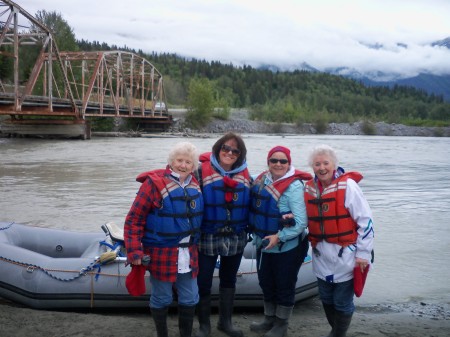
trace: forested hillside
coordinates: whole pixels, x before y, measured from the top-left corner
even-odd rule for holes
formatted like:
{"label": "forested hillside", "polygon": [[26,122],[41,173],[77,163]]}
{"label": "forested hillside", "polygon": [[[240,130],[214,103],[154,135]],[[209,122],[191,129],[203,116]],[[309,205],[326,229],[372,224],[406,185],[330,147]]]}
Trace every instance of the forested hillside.
{"label": "forested hillside", "polygon": [[323,73],[303,71],[285,72],[273,72],[269,70],[253,68],[249,66],[238,67],[218,62],[184,58],[173,54],[148,54],[138,51],[93,42],[79,41],[79,50],[111,50],[122,49],[136,53],[148,59],[164,76],[166,95],[170,107],[186,107],[189,87],[191,79],[206,78],[214,88],[214,97],[228,107],[251,108],[251,118],[265,121],[298,123],[309,122],[354,122],[360,120],[381,121],[411,125],[450,125],[450,104],[445,103],[442,96],[429,95],[424,91],[405,86],[385,87],[369,87],[359,82],[339,76]]}
{"label": "forested hillside", "polygon": [[[238,67],[231,64],[223,64],[218,62],[184,58],[174,54],[145,53],[141,50],[136,51],[131,49],[94,41],[76,40],[72,30],[59,14],[42,11],[37,13],[37,17],[46,25],[53,28],[58,45],[63,51],[124,50],[136,53],[153,63],[163,75],[168,108],[181,107],[189,107],[189,92],[192,81],[200,81],[209,88],[214,101],[213,106],[225,110],[231,107],[250,109],[252,119],[276,122],[304,123],[309,122],[318,123],[368,121],[380,121],[410,125],[435,126],[450,126],[450,103],[446,103],[442,96],[429,95],[425,91],[406,86],[384,87],[369,87],[357,81],[339,76],[324,73],[304,71],[276,72],[266,69],[256,69],[249,66]],[[7,60],[0,56],[0,70],[3,76],[11,71],[11,59]],[[27,57],[21,67],[23,73],[30,72],[34,64],[26,64]]]}

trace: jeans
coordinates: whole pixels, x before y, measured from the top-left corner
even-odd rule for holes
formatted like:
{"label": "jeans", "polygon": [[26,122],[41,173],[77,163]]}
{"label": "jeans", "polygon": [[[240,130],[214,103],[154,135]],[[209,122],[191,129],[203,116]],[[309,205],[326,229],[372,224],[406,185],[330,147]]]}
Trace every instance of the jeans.
{"label": "jeans", "polygon": [[322,302],[326,304],[333,305],[336,310],[343,312],[347,314],[351,314],[354,312],[355,308],[353,300],[354,294],[353,279],[344,282],[336,283],[327,282],[321,279],[318,279],[318,284],[319,294]]}
{"label": "jeans", "polygon": [[[213,279],[214,270],[216,266],[218,255],[212,256],[206,255],[199,252],[199,273],[197,279],[199,290],[199,296],[206,296],[211,294],[211,290]],[[236,277],[241,261],[243,255],[243,251],[242,253],[230,256],[220,256],[219,278],[220,282],[220,288],[235,288],[236,281],[237,277]]]}
{"label": "jeans", "polygon": [[177,279],[175,283],[162,281],[156,279],[152,277],[150,279],[152,289],[150,299],[150,308],[163,308],[172,304],[173,300],[173,285],[176,286],[178,298],[178,305],[193,306],[197,304],[199,300],[197,281],[197,278],[192,278],[192,274],[190,271],[189,273],[177,274]]}

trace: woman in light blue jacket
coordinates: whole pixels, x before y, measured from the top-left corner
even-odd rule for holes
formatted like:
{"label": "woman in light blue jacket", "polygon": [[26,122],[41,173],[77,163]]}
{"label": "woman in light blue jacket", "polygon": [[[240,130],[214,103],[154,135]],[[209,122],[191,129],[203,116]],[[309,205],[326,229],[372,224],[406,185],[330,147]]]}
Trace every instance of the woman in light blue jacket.
{"label": "woman in light blue jacket", "polygon": [[257,266],[259,283],[262,289],[264,297],[264,321],[251,323],[250,330],[257,332],[267,332],[266,337],[285,336],[288,327],[288,323],[295,301],[295,287],[299,270],[307,253],[309,246],[306,235],[307,221],[306,209],[304,201],[304,187],[303,180],[309,180],[313,177],[308,173],[297,170],[291,165],[290,149],[282,146],[276,146],[269,151],[267,159],[268,170],[260,174],[255,180],[252,186],[250,217],[250,226],[254,237],[253,242],[257,249]]}

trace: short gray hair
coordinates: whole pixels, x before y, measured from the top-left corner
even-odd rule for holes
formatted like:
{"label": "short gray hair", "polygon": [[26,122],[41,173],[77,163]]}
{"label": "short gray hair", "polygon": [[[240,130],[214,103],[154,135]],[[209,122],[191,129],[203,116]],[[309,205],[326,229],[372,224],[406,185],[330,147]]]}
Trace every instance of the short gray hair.
{"label": "short gray hair", "polygon": [[186,155],[190,157],[194,165],[193,170],[193,171],[197,170],[199,163],[199,158],[198,154],[197,149],[192,143],[188,142],[180,142],[175,144],[172,148],[169,153],[168,159],[168,163],[170,166],[177,156],[182,155]]}
{"label": "short gray hair", "polygon": [[333,148],[327,145],[323,144],[317,146],[311,151],[308,159],[308,163],[311,168],[313,168],[314,162],[315,157],[319,155],[324,155],[328,156],[331,160],[333,164],[335,169],[338,167],[338,160],[336,152]]}

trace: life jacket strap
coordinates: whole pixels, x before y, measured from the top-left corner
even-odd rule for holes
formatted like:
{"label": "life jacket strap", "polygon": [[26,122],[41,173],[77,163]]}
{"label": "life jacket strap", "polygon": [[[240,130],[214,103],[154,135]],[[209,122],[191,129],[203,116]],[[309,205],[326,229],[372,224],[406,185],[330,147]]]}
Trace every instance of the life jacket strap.
{"label": "life jacket strap", "polygon": [[315,205],[321,205],[321,204],[337,200],[334,198],[321,198],[319,199],[314,199],[308,200],[308,203]]}
{"label": "life jacket strap", "polygon": [[[196,228],[198,229],[192,229],[187,231],[171,233],[163,232],[156,232],[157,235],[163,237],[168,237],[181,236],[185,237],[189,235],[194,235],[199,232],[200,232],[200,229]],[[152,234],[155,233],[155,232],[156,231],[152,230],[147,231]]]}
{"label": "life jacket strap", "polygon": [[345,215],[331,216],[324,216],[308,217],[308,220],[313,221],[319,222],[323,221],[332,220],[344,219],[350,217],[350,215],[348,214],[343,214]]}

